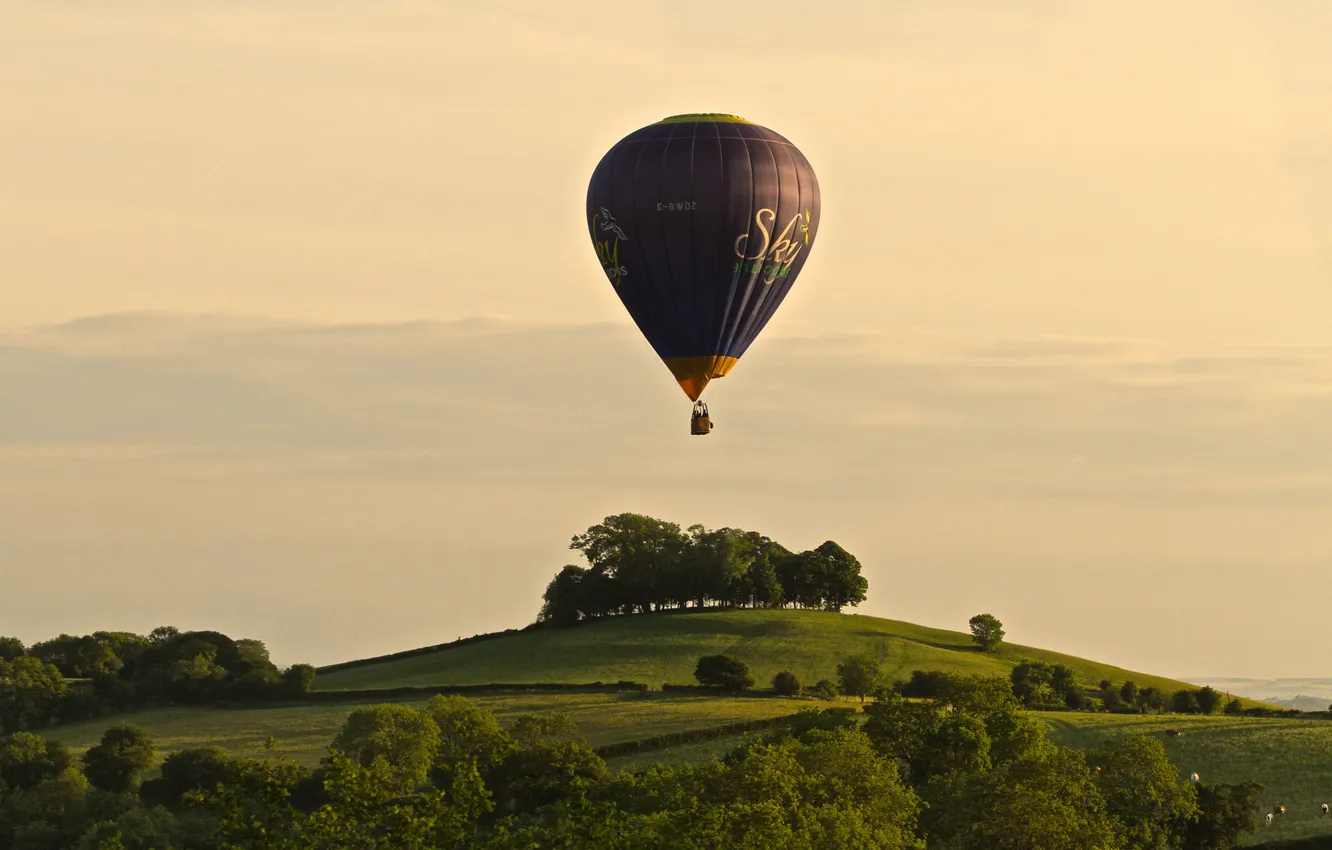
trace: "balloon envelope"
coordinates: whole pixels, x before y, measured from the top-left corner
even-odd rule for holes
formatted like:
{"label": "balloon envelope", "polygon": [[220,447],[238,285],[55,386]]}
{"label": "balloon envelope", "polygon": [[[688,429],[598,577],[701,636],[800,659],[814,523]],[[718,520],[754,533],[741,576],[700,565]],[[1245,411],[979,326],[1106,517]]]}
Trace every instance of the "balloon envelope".
{"label": "balloon envelope", "polygon": [[593,172],[587,195],[587,213],[591,237],[602,267],[633,320],[690,398],[696,401],[709,380],[726,375],[763,329],[796,280],[816,239],[820,208],[819,186],[809,162],[792,143],[774,131],[732,115],[691,114],[670,117],[631,133],[610,149]]}

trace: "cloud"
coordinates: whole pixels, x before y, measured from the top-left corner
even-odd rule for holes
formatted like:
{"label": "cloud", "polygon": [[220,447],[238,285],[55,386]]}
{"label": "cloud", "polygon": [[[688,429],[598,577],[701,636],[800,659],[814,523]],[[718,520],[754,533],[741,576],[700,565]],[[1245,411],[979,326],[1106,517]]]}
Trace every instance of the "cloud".
{"label": "cloud", "polygon": [[[327,326],[212,317],[102,316],[0,337],[0,442],[9,457],[54,459],[64,452],[150,450],[160,462],[217,465],[229,458],[238,476],[285,474],[350,477],[498,479],[518,468],[526,478],[686,482],[694,472],[676,462],[676,453],[705,447],[679,442],[688,406],[648,347],[624,326],[523,323],[510,320]],[[1249,348],[1230,350],[1175,350],[1146,341],[1052,337],[971,341],[924,333],[764,339],[734,373],[710,392],[719,423],[706,455],[748,481],[808,476],[865,479],[888,473],[926,488],[965,487],[1012,493],[1113,494],[1179,499],[1296,497],[1332,500],[1332,348]],[[800,458],[795,467],[773,465],[779,457]]]}

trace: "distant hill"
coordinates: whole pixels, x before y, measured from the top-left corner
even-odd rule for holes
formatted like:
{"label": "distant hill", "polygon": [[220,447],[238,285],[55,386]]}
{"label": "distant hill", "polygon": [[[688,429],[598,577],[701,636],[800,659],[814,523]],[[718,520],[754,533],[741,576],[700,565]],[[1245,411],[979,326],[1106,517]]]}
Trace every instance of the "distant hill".
{"label": "distant hill", "polygon": [[1326,711],[1332,703],[1332,678],[1306,677],[1302,678],[1253,679],[1245,678],[1210,678],[1197,680],[1218,689],[1223,689],[1240,696],[1304,711]]}
{"label": "distant hill", "polygon": [[788,669],[810,684],[822,678],[836,679],[836,665],[851,653],[871,652],[880,658],[891,678],[905,679],[916,669],[1005,676],[1024,658],[1070,666],[1085,683],[1132,680],[1140,687],[1152,686],[1171,691],[1186,687],[1186,683],[1041,649],[1005,644],[995,653],[980,653],[967,634],[860,615],[798,610],[746,610],[657,613],[614,618],[569,628],[532,630],[401,658],[347,666],[339,665],[316,679],[317,691],[427,685],[546,682],[637,681],[652,685],[693,683],[695,662],[700,655],[726,653],[747,663],[759,686],[765,686],[776,672]]}

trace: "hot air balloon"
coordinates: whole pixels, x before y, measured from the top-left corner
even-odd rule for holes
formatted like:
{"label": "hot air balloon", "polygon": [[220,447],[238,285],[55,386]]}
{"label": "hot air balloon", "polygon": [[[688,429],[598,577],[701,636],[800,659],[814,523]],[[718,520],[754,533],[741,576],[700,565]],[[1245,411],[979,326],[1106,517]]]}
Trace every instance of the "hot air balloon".
{"label": "hot air balloon", "polygon": [[820,209],[819,185],[809,162],[793,144],[778,133],[732,114],[699,113],[672,116],[633,132],[616,143],[602,158],[589,181],[586,210],[592,242],[604,271],[630,316],[695,406],[690,426],[694,435],[709,434],[713,424],[700,394],[711,380],[727,375],[770,320],[802,270],[817,235]]}

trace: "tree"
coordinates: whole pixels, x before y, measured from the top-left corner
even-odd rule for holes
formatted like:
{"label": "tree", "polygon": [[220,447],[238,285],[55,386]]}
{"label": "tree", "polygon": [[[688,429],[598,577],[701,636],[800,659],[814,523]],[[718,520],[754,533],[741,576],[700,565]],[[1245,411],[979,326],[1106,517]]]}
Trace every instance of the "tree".
{"label": "tree", "polygon": [[516,750],[508,755],[492,777],[490,789],[504,811],[529,811],[570,799],[582,799],[588,791],[606,776],[605,762],[586,746],[575,742],[563,742]]}
{"label": "tree", "polygon": [[778,694],[784,696],[799,696],[802,691],[802,684],[798,678],[794,673],[787,671],[781,671],[774,676],[772,680],[772,689]]}
{"label": "tree", "polygon": [[382,759],[388,766],[387,778],[399,793],[410,793],[424,782],[438,752],[440,744],[440,730],[431,717],[426,713],[401,704],[381,704],[356,709],[350,715],[329,748],[344,755],[356,764],[369,768],[377,759]]}
{"label": "tree", "polygon": [[1065,691],[1063,695],[1064,706],[1070,710],[1081,711],[1086,709],[1088,702],[1086,697],[1079,688],[1073,687]]}
{"label": "tree", "polygon": [[1120,691],[1111,684],[1100,689],[1100,696],[1103,706],[1107,709],[1116,708],[1121,702]]}
{"label": "tree", "polygon": [[1196,785],[1197,802],[1200,812],[1198,820],[1189,826],[1182,846],[1187,850],[1227,850],[1233,847],[1244,837],[1257,829],[1260,810],[1260,795],[1264,786],[1253,782],[1247,782],[1236,785],[1210,785],[1201,782]]}
{"label": "tree", "polygon": [[843,694],[859,697],[861,702],[865,702],[865,697],[873,693],[882,684],[883,674],[879,662],[872,654],[859,654],[848,658],[836,668],[840,689]]}
{"label": "tree", "polygon": [[808,564],[814,571],[813,582],[819,589],[823,606],[828,610],[840,612],[844,606],[856,606],[865,600],[869,582],[861,575],[861,564],[856,558],[835,542],[826,541],[813,551],[822,557],[809,560]]}
{"label": "tree", "polygon": [[1235,698],[1226,703],[1224,710],[1224,714],[1234,716],[1243,714],[1243,705],[1240,699]]}
{"label": "tree", "polygon": [[977,614],[970,619],[969,624],[974,642],[984,651],[989,651],[997,647],[1002,641],[1005,635],[1001,621],[989,614]]}
{"label": "tree", "polygon": [[155,627],[149,634],[148,639],[149,643],[153,645],[163,645],[180,634],[180,630],[172,625]]}
{"label": "tree", "polygon": [[1122,846],[1140,848],[1178,848],[1188,827],[1199,815],[1195,792],[1189,785],[1180,783],[1178,769],[1171,763],[1161,742],[1142,735],[1125,735],[1100,745],[1090,754],[1089,761],[1101,768],[1095,775],[1095,782],[1106,801],[1107,812],[1114,819]]}
{"label": "tree", "polygon": [[1199,710],[1204,714],[1213,714],[1220,707],[1224,697],[1218,692],[1209,686],[1205,686],[1196,692],[1196,700]]}
{"label": "tree", "polygon": [[0,797],[3,797],[5,789],[22,790],[33,788],[45,780],[53,779],[71,766],[72,760],[65,745],[59,742],[45,740],[30,732],[18,732],[0,740]]}
{"label": "tree", "polygon": [[583,582],[587,569],[574,565],[566,565],[549,583],[543,595],[543,605],[538,617],[538,621],[560,626],[574,625],[584,615]]}
{"label": "tree", "polygon": [[483,709],[472,701],[460,696],[436,695],[428,704],[425,710],[435,722],[440,731],[439,746],[434,762],[433,780],[437,787],[448,788],[465,764],[474,764],[481,777],[488,775],[516,746],[511,736],[502,729],[492,713]]}
{"label": "tree", "polygon": [[1139,691],[1137,702],[1139,706],[1152,711],[1161,711],[1167,706],[1167,697],[1160,689],[1153,687],[1147,687]]}
{"label": "tree", "polygon": [[1170,704],[1171,710],[1175,713],[1183,713],[1188,714],[1197,713],[1199,709],[1196,692],[1190,689],[1181,689],[1172,695]]}
{"label": "tree", "polygon": [[960,772],[943,775],[930,784],[926,796],[929,805],[922,818],[930,846],[954,850],[1082,850],[1123,846],[1115,842],[1114,823],[1105,810],[1105,803],[1091,780],[1091,774],[1081,753],[1070,748],[1054,747],[981,773]]}
{"label": "tree", "polygon": [[1120,689],[1119,694],[1124,703],[1130,706],[1136,706],[1138,699],[1138,689],[1135,683],[1130,680],[1125,682]]}
{"label": "tree", "polygon": [[678,574],[689,541],[677,524],[634,513],[623,513],[606,517],[603,522],[588,528],[586,533],[573,537],[570,548],[581,552],[593,568],[601,568],[605,576],[613,581],[617,592],[611,607],[625,612],[645,612],[661,606],[667,586]]}
{"label": "tree", "polygon": [[15,637],[0,637],[0,661],[10,661],[25,655],[25,650],[23,642]]}
{"label": "tree", "polygon": [[1078,680],[1073,670],[1065,665],[1059,664],[1051,666],[1051,689],[1059,694],[1064,694],[1068,691],[1078,687]]}
{"label": "tree", "polygon": [[733,692],[741,691],[752,686],[754,682],[745,664],[731,657],[722,654],[700,657],[696,665],[695,678],[703,685]]}
{"label": "tree", "polygon": [[0,732],[12,732],[24,730],[45,723],[59,700],[67,692],[67,685],[58,668],[35,657],[23,656],[8,661],[0,660]]}
{"label": "tree", "polygon": [[282,672],[281,679],[285,689],[290,693],[300,695],[310,693],[316,677],[316,668],[308,664],[298,663],[292,665]]}
{"label": "tree", "polygon": [[141,793],[144,799],[175,809],[181,808],[182,798],[188,793],[194,791],[210,794],[216,793],[220,785],[226,781],[233,768],[235,760],[219,747],[210,746],[183,750],[168,754],[161,765],[160,777],[144,782]]}
{"label": "tree", "polygon": [[115,793],[125,793],[138,788],[142,773],[152,766],[155,756],[155,749],[153,743],[145,731],[133,725],[123,724],[108,728],[98,744],[83,754],[84,773],[91,784],[101,789]]}
{"label": "tree", "polygon": [[1053,668],[1048,664],[1040,661],[1024,660],[1013,668],[1010,674],[1010,679],[1014,695],[1028,708],[1037,708],[1053,704],[1057,698],[1053,683]]}

